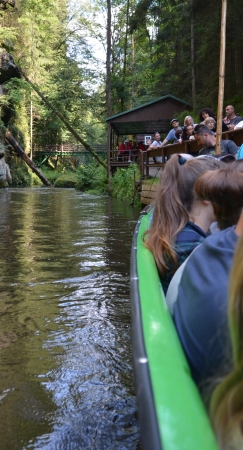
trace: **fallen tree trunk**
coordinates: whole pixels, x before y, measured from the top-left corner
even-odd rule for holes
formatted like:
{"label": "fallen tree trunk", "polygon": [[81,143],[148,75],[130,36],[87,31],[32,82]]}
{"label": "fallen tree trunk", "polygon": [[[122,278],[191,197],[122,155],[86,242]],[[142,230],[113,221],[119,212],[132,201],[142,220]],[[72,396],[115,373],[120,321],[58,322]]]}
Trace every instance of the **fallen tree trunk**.
{"label": "fallen tree trunk", "polygon": [[85,141],[83,139],[70,124],[66,118],[49,102],[36,86],[36,85],[31,82],[27,76],[19,66],[18,69],[21,74],[25,79],[32,87],[40,97],[47,105],[66,126],[67,128],[73,135],[92,155],[99,163],[101,165],[106,169],[107,169],[107,165],[99,156],[91,146]]}
{"label": "fallen tree trunk", "polygon": [[31,169],[41,180],[46,186],[52,186],[50,182],[48,180],[42,173],[29,157],[27,156],[23,150],[19,145],[15,139],[13,137],[9,131],[7,131],[5,135],[5,138],[14,149],[18,155],[22,158]]}

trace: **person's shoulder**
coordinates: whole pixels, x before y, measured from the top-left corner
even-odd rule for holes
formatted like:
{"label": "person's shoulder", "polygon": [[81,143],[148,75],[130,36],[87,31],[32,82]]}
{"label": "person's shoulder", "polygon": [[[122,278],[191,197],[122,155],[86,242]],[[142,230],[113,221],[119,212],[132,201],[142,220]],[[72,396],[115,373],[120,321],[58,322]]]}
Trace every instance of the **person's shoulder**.
{"label": "person's shoulder", "polygon": [[232,226],[225,229],[215,233],[207,237],[203,243],[204,247],[209,251],[213,253],[214,255],[222,253],[227,252],[227,250],[231,251],[235,246],[238,240],[238,236],[235,232],[235,226]]}
{"label": "person's shoulder", "polygon": [[233,140],[229,139],[224,139],[226,140],[222,140],[221,143],[226,145],[237,146]]}
{"label": "person's shoulder", "polygon": [[202,243],[193,253],[190,259],[190,264],[194,264],[195,260],[201,258],[204,254],[211,253],[216,256],[219,253],[225,252],[225,250],[229,249],[237,243],[238,237],[235,231],[235,225],[224,230],[219,231],[208,236],[204,239]]}
{"label": "person's shoulder", "polygon": [[167,136],[174,136],[175,135],[175,131],[177,131],[173,128],[168,132]]}
{"label": "person's shoulder", "polygon": [[202,147],[204,148],[200,149],[198,153],[200,154],[198,155],[205,155],[209,153],[208,149],[206,147]]}
{"label": "person's shoulder", "polygon": [[237,129],[243,127],[243,120],[241,120],[241,121],[237,123],[234,129]]}
{"label": "person's shoulder", "polygon": [[241,121],[243,120],[243,118],[240,116],[235,116],[233,120],[232,118],[232,123],[237,124]]}
{"label": "person's shoulder", "polygon": [[223,140],[222,139],[221,144],[223,148],[223,149],[227,149],[227,148],[229,149],[231,154],[237,154],[238,150],[238,146],[236,145],[234,141],[230,140]]}

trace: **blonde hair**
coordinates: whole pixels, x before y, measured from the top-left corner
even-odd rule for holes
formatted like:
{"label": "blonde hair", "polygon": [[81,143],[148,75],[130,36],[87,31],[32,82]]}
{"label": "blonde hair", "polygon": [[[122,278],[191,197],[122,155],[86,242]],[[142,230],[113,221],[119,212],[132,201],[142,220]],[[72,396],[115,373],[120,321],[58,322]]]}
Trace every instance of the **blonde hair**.
{"label": "blonde hair", "polygon": [[216,388],[212,396],[210,406],[210,413],[212,422],[218,441],[221,450],[238,450],[243,448],[243,275],[243,235],[237,246],[233,262],[230,279],[229,292],[228,318],[233,354],[233,370]]}
{"label": "blonde hair", "polygon": [[187,123],[187,121],[190,117],[192,120],[192,124],[194,127],[194,120],[192,116],[188,115],[187,115],[184,120],[184,126],[185,126],[189,125]]}
{"label": "blonde hair", "polygon": [[207,126],[207,123],[210,122],[214,122],[214,126],[216,124],[216,120],[212,117],[207,117],[204,121],[203,123]]}

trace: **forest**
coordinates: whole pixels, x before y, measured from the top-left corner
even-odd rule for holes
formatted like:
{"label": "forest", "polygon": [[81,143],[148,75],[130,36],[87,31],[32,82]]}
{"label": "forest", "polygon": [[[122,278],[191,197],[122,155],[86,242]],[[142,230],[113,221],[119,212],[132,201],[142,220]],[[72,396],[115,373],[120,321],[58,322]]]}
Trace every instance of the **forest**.
{"label": "forest", "polygon": [[[0,40],[1,54],[10,53],[14,61],[57,110],[61,112],[85,141],[91,144],[106,143],[105,118],[169,94],[189,102],[196,119],[200,108],[207,106],[217,111],[221,11],[222,1],[176,0],[92,0],[88,2],[84,0],[0,0]],[[0,96],[1,117],[6,106],[13,112],[7,126],[21,142],[26,152],[34,145],[57,144],[76,141],[62,122],[47,106],[22,76],[3,83],[4,95]],[[243,12],[243,2],[239,0],[230,0],[227,9],[226,63],[224,104],[234,104],[236,113],[243,115],[243,34],[241,19]]]}

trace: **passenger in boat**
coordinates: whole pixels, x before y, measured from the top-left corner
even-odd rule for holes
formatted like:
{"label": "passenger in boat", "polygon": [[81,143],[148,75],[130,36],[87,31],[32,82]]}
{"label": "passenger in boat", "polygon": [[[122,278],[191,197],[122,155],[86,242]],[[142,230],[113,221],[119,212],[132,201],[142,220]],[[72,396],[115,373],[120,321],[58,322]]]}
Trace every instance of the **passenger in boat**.
{"label": "passenger in boat", "polygon": [[185,126],[182,132],[182,134],[181,138],[182,142],[187,141],[185,140],[190,140],[195,139],[193,134],[194,128],[192,125],[188,125],[186,126]]}
{"label": "passenger in boat", "polygon": [[166,145],[170,140],[173,143],[176,139],[176,131],[180,128],[178,119],[174,118],[171,120],[171,124],[173,128],[171,129],[164,140],[163,139],[162,145]]}
{"label": "passenger in boat", "polygon": [[200,387],[205,380],[222,374],[229,370],[230,350],[227,322],[227,298],[229,274],[235,249],[239,236],[243,234],[243,195],[243,174],[231,168],[234,163],[225,165],[225,169],[212,172],[206,172],[199,177],[195,184],[195,189],[199,198],[206,199],[211,202],[218,224],[222,230],[208,237],[204,241],[190,256],[186,262],[178,288],[177,300],[174,304],[174,322],[191,370],[193,378]]}
{"label": "passenger in boat", "polygon": [[243,235],[238,242],[234,257],[229,284],[228,307],[228,318],[232,351],[233,357],[232,371],[218,384],[211,397],[210,406],[210,411],[211,421],[221,450],[238,450],[243,448],[243,434],[242,430],[243,414],[242,382],[243,364],[243,354],[242,350],[243,334],[243,279],[242,275],[243,271]]}
{"label": "passenger in boat", "polygon": [[214,219],[213,209],[210,202],[198,199],[194,192],[194,183],[201,174],[207,170],[215,170],[224,166],[224,163],[213,158],[206,157],[197,159],[188,154],[184,155],[175,154],[171,156],[162,172],[151,225],[150,229],[144,234],[145,246],[153,253],[158,269],[164,293],[166,293],[168,286],[173,275],[176,270],[199,244],[203,242],[206,237],[210,224]]}
{"label": "passenger in boat", "polygon": [[[197,141],[198,145],[204,145],[204,147],[199,151],[199,155],[204,155],[209,154],[213,155],[215,154],[216,146],[216,138],[213,132],[206,126],[202,124],[200,124],[195,126],[194,131],[194,136]],[[238,151],[238,148],[236,144],[231,140],[223,140],[222,139],[221,144],[222,153],[228,153],[234,155],[236,155]]]}
{"label": "passenger in boat", "polygon": [[241,116],[237,116],[235,113],[235,111],[234,106],[230,105],[227,105],[225,109],[226,115],[224,119],[223,120],[229,130],[233,130],[234,129],[236,124],[243,120],[243,119]]}

